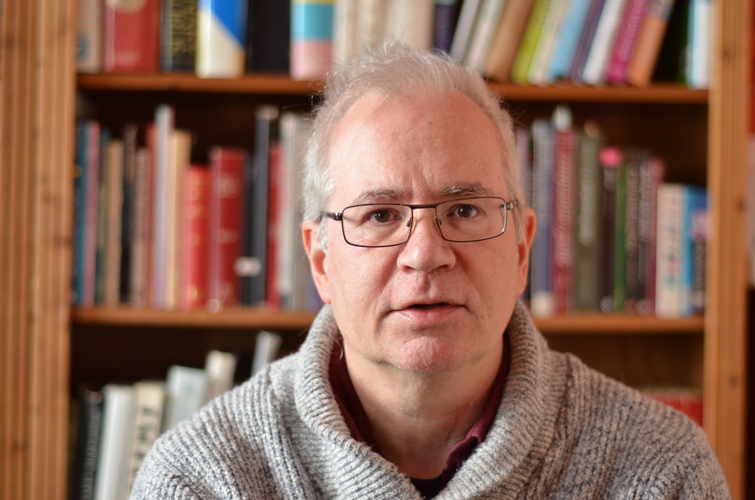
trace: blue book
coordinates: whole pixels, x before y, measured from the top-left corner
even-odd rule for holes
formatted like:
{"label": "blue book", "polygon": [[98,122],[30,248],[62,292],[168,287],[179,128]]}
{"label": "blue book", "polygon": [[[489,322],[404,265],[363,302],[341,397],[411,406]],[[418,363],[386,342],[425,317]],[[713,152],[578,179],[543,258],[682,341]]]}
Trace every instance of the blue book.
{"label": "blue book", "polygon": [[459,15],[458,0],[435,0],[434,17],[434,27],[433,48],[450,53],[452,43]]}
{"label": "blue book", "polygon": [[563,20],[555,40],[553,50],[545,74],[545,83],[551,83],[560,78],[568,78],[573,60],[591,5],[592,0],[569,0]]}
{"label": "blue book", "polygon": [[205,78],[232,78],[244,75],[245,63],[247,10],[247,0],[199,0],[196,58],[196,72],[198,76]]}
{"label": "blue book", "polygon": [[531,312],[537,316],[547,316],[553,314],[555,307],[551,282],[552,278],[551,265],[551,221],[552,199],[553,154],[553,135],[550,121],[545,119],[538,119],[533,122],[532,129],[533,151],[533,196],[532,205],[537,217],[536,232],[532,246],[531,273]]}
{"label": "blue book", "polygon": [[683,222],[684,226],[680,256],[681,282],[680,316],[685,317],[691,316],[695,311],[692,300],[695,281],[695,264],[694,260],[695,250],[695,241],[704,229],[704,214],[707,208],[707,195],[704,188],[692,186],[685,186],[684,195],[684,201]]}

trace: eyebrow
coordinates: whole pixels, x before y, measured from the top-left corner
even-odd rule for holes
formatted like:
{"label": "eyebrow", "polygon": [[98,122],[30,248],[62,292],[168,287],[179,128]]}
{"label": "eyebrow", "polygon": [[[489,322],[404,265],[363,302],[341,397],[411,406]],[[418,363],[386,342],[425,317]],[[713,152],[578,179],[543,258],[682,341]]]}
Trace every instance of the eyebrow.
{"label": "eyebrow", "polygon": [[[410,199],[410,195],[408,191],[400,189],[369,189],[361,193],[352,203],[355,204],[372,203],[376,201],[403,203]],[[460,184],[448,186],[436,193],[437,197],[443,198],[471,196],[492,196],[492,192],[477,182],[468,184]]]}

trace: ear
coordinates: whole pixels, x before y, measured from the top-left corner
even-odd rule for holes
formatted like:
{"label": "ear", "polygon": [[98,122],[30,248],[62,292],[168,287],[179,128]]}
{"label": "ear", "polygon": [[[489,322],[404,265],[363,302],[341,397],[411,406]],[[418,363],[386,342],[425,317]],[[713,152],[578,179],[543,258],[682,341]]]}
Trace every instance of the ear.
{"label": "ear", "polygon": [[522,220],[522,236],[521,241],[517,242],[518,252],[518,296],[523,293],[527,285],[529,264],[530,251],[536,228],[536,216],[534,212],[530,207],[526,207],[523,211]]}
{"label": "ear", "polygon": [[302,223],[302,237],[306,253],[309,260],[313,279],[319,294],[324,303],[330,304],[329,282],[327,274],[325,270],[325,259],[328,257],[321,245],[317,235],[319,227],[319,223],[309,220]]}

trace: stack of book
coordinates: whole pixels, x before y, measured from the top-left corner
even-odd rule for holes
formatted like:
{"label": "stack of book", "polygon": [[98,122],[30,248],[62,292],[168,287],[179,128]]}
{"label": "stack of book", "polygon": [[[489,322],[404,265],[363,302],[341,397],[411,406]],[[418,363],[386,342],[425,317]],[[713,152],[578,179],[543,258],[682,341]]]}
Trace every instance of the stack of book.
{"label": "stack of book", "polygon": [[127,3],[82,0],[79,9],[78,66],[80,72],[154,72],[191,71],[202,77],[231,78],[254,72],[288,73],[295,79],[320,79],[328,73],[332,62],[342,63],[387,40],[397,40],[415,48],[443,50],[468,67],[494,80],[546,85],[560,79],[589,84],[615,83],[647,86],[661,57],[661,76],[675,79],[694,88],[708,88],[711,70],[712,0],[464,0],[413,0],[409,1],[363,0],[145,0],[137,10]]}
{"label": "stack of book", "polygon": [[551,119],[536,119],[530,129],[519,129],[516,134],[520,177],[524,186],[527,204],[533,207],[537,217],[537,227],[530,258],[531,280],[524,299],[530,303],[533,314],[543,316],[574,311],[599,311],[621,313],[654,314],[661,317],[683,317],[702,312],[705,304],[705,244],[707,233],[707,194],[703,188],[664,182],[665,163],[649,151],[630,147],[620,148],[607,146],[598,126],[589,122],[580,130],[573,126],[569,109],[563,105],[557,107]]}
{"label": "stack of book", "polygon": [[320,304],[309,274],[298,223],[298,206],[301,196],[303,117],[265,105],[258,110],[254,156],[242,148],[219,146],[209,150],[209,165],[191,164],[192,132],[175,128],[173,107],[162,105],[156,110],[154,122],[142,128],[128,123],[118,136],[91,119],[77,125],[76,170],[74,185],[73,304],[81,306],[125,304],[163,309],[208,307],[213,310],[234,305],[259,305],[290,310],[317,309]]}

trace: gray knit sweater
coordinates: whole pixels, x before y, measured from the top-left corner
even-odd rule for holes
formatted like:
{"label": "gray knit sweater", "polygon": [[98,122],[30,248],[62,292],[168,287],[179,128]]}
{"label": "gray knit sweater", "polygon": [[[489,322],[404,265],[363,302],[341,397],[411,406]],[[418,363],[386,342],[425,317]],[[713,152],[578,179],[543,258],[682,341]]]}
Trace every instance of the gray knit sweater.
{"label": "gray knit sweater", "polygon": [[[512,351],[511,366],[496,418],[484,440],[464,463],[437,499],[592,498],[730,498],[729,491],[719,464],[702,429],[681,414],[591,370],[574,357],[551,351],[523,306],[518,303],[508,328]],[[329,385],[328,364],[338,329],[328,306],[320,312],[299,352],[274,363],[242,385],[220,397],[161,437],[148,453],[136,480],[130,499],[393,499],[420,499],[409,478],[367,446],[352,439]]]}

